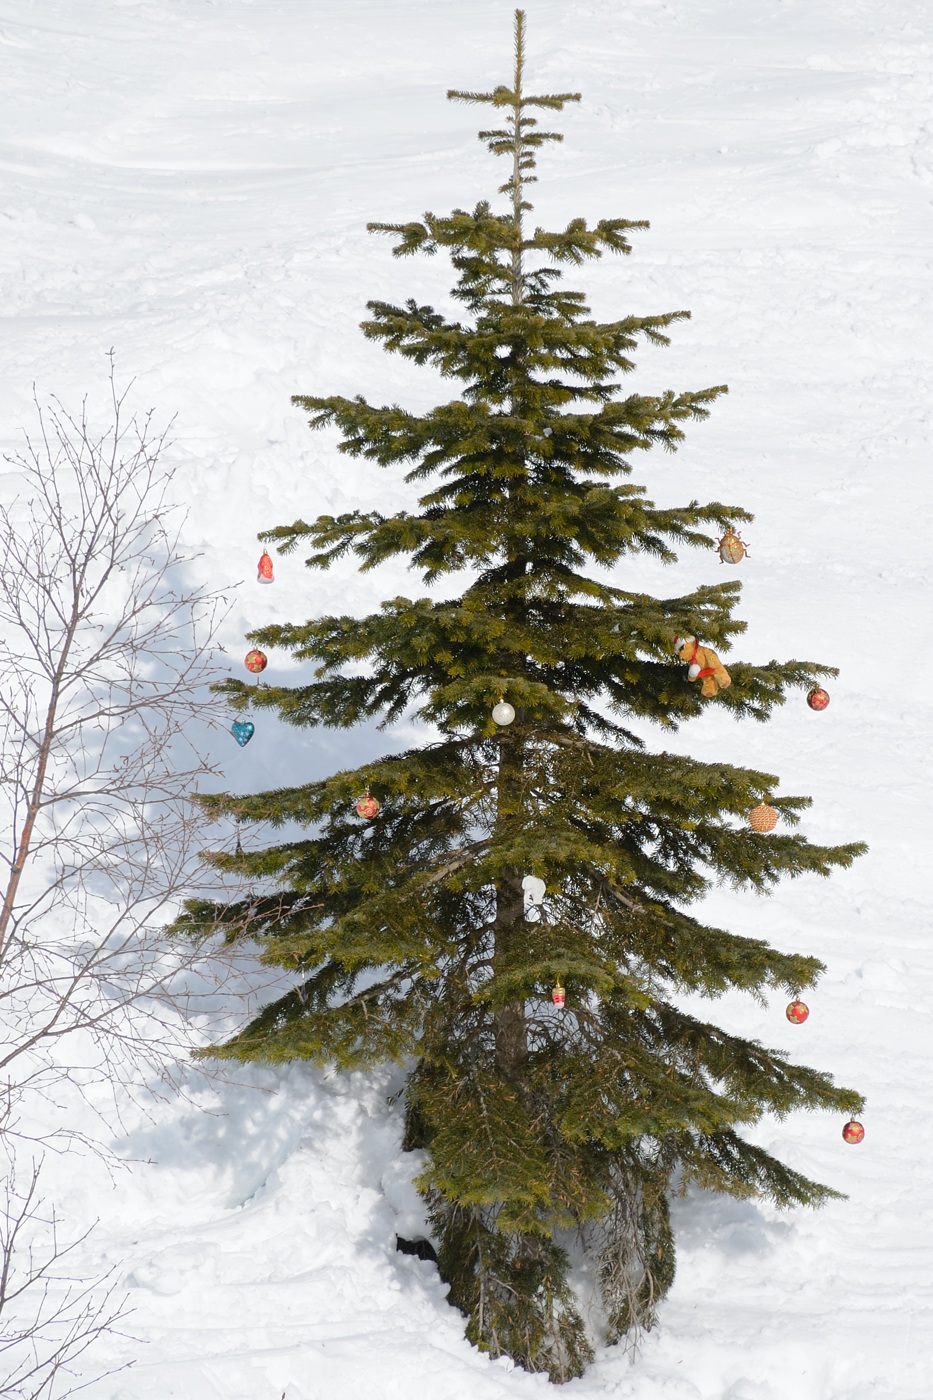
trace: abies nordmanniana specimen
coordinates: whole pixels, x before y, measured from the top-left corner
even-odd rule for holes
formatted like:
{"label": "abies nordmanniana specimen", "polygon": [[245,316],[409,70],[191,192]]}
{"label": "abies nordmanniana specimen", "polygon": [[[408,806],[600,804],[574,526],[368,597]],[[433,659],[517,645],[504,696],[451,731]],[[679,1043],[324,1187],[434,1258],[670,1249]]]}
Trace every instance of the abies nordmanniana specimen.
{"label": "abies nordmanniana specimen", "polygon": [[[260,537],[284,555],[306,547],[312,569],[352,552],[365,570],[401,554],[445,596],[389,599],[369,617],[333,616],[256,630],[250,641],[312,663],[314,677],[294,686],[226,682],[233,707],[274,710],[290,725],[348,728],[372,717],[418,716],[432,727],[422,746],[316,782],[247,796],[213,795],[200,800],[214,814],[302,835],[211,861],[248,879],[248,895],[233,902],[191,901],[179,925],[193,935],[257,941],[267,962],[295,972],[295,985],[211,1055],[276,1062],[299,1058],[351,1068],[392,1060],[406,1065],[406,1144],[427,1154],[422,1177],[441,1273],[476,1345],[561,1381],[582,1373],[593,1347],[568,1279],[569,1248],[587,1250],[601,1291],[605,1340],[650,1324],[675,1271],[668,1198],[685,1186],[814,1206],[834,1194],[742,1138],[742,1125],[798,1108],[856,1110],[862,1099],[824,1075],[678,1008],[678,993],[802,991],[820,976],[819,961],[709,926],[688,911],[715,878],[761,891],[780,878],[849,865],[862,845],[815,846],[796,834],[756,835],[744,816],[764,800],[792,827],[808,799],[774,796],[775,775],[651,750],[635,730],[672,729],[711,703],[754,720],[831,672],[811,663],[729,664],[732,687],[707,702],[671,652],[674,635],[695,634],[719,649],[740,631],[737,581],[711,583],[679,597],[658,598],[623,588],[625,559],[640,551],[673,563],[677,546],[705,547],[749,514],[719,502],[659,510],[629,478],[632,458],[652,448],[671,449],[725,388],[623,395],[619,384],[641,339],[660,345],[684,312],[594,321],[581,294],[563,288],[559,267],[629,249],[629,232],[646,226],[619,217],[531,231],[527,196],[539,148],[561,137],[539,127],[537,114],[558,112],[578,94],[525,95],[522,12],[517,12],[514,81],[489,93],[451,92],[453,99],[492,107],[496,126],[480,135],[508,167],[502,202],[372,229],[393,236],[396,255],[448,252],[463,320],[450,320],[427,304],[371,302],[363,334],[459,383],[459,395],[421,415],[355,398],[298,396],[313,426],[337,425],[343,450],[424,484],[417,510],[388,516],[366,510],[271,529]],[[530,874],[546,885],[542,904],[528,918],[522,882]],[[360,821],[353,804],[368,789],[382,806],[374,821]],[[517,710],[514,724],[497,729],[490,710],[503,697]],[[555,982],[567,987],[563,1012],[550,1001]]]}

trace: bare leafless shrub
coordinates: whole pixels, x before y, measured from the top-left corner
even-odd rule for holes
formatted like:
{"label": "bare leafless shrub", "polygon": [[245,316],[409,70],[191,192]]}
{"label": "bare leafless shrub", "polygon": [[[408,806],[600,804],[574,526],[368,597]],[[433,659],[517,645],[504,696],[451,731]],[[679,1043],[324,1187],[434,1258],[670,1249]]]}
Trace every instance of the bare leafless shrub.
{"label": "bare leafless shrub", "polygon": [[9,1125],[0,1117],[0,1356],[0,1395],[15,1400],[61,1400],[84,1385],[77,1366],[86,1351],[105,1333],[112,1334],[127,1313],[110,1273],[88,1279],[76,1257],[94,1226],[90,1225],[78,1236],[63,1240],[56,1208],[40,1194],[41,1157],[32,1155],[25,1164],[17,1162],[14,1140],[2,1130]]}
{"label": "bare leafless shrub", "polygon": [[204,748],[213,705],[207,686],[217,674],[213,640],[223,601],[201,586],[180,543],[181,513],[170,503],[171,475],[160,462],[168,442],[151,415],[132,416],[115,384],[111,364],[108,425],[96,430],[86,406],[73,415],[56,400],[36,406],[36,421],[21,450],[6,459],[19,475],[19,496],[0,506],[0,900],[0,1236],[0,1394],[34,1400],[68,1393],[75,1361],[121,1315],[106,1282],[63,1278],[62,1269],[86,1236],[61,1245],[55,1209],[39,1199],[42,1148],[60,1147],[67,1134],[88,1139],[86,1113],[47,1132],[34,1126],[37,1096],[64,1104],[96,1083],[135,1084],[174,1063],[199,983],[198,949],[168,941],[162,931],[195,879],[203,820],[188,798],[213,771]]}

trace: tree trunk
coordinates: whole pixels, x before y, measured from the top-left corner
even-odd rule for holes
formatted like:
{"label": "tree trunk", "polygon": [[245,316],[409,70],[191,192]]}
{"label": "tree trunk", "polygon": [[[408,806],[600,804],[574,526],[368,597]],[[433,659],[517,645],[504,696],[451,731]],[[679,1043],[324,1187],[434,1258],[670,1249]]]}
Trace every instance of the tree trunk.
{"label": "tree trunk", "polygon": [[[513,951],[523,938],[524,910],[523,872],[517,868],[504,873],[497,883],[493,962],[495,970],[502,970],[509,965]],[[524,1000],[514,1002],[497,1012],[495,1018],[496,1062],[503,1074],[513,1082],[520,1082],[524,1062],[527,1056],[527,1035]],[[508,824],[517,817],[522,798],[523,745],[519,735],[513,733],[500,738],[500,753],[497,824]]]}

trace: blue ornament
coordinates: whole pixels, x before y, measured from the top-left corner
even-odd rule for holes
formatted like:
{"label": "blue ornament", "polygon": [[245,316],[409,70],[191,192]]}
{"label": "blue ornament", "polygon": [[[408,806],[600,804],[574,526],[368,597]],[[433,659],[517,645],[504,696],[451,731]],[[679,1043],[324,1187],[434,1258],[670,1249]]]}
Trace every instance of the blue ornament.
{"label": "blue ornament", "polygon": [[231,731],[238,744],[244,748],[250,741],[255,731],[255,727],[253,723],[249,721],[235,721],[231,727]]}

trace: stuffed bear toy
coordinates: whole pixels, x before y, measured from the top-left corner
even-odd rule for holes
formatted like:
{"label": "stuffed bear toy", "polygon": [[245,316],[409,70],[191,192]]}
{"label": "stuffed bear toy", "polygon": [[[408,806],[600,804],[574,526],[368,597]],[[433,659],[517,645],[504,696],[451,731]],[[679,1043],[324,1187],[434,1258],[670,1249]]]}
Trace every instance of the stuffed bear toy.
{"label": "stuffed bear toy", "polygon": [[715,652],[699,644],[695,636],[680,637],[674,638],[674,650],[676,655],[688,665],[688,676],[691,681],[702,679],[701,692],[704,697],[713,697],[722,689],[728,688],[731,684],[731,677]]}

